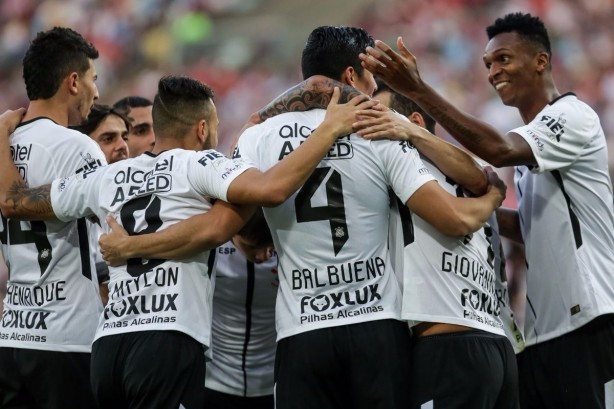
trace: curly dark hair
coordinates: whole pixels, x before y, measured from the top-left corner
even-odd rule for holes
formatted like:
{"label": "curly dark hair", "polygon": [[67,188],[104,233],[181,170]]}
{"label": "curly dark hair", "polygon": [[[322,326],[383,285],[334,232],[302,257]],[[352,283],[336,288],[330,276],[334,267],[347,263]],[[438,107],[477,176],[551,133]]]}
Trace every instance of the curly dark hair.
{"label": "curly dark hair", "polygon": [[486,28],[486,32],[489,40],[495,36],[502,33],[515,32],[524,40],[534,45],[538,50],[547,52],[550,58],[552,57],[551,46],[549,36],[546,28],[543,22],[540,18],[527,13],[517,12],[510,13],[498,19],[491,25]]}
{"label": "curly dark hair", "polygon": [[82,75],[89,69],[90,65],[89,61],[98,58],[98,50],[77,32],[69,28],[61,27],[54,27],[53,29],[43,32],[39,32],[28,48],[23,60],[23,76],[29,100],[48,99],[55,95],[63,79],[72,72]]}

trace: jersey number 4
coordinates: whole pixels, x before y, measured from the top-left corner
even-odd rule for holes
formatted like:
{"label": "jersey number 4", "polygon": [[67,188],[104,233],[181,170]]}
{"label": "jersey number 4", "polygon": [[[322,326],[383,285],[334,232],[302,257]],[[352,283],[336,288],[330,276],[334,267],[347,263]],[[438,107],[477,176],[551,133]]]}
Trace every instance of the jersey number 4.
{"label": "jersey number 4", "polygon": [[[36,247],[38,255],[38,262],[41,272],[41,276],[45,272],[52,259],[52,248],[47,236],[47,229],[45,223],[41,221],[20,222],[19,220],[7,219],[3,216],[1,217],[2,225],[2,230],[0,233],[0,241],[5,244],[16,245],[33,243]],[[30,224],[30,230],[24,230],[21,223]],[[7,242],[10,236],[10,243]]]}
{"label": "jersey number 4", "polygon": [[[349,239],[349,234],[347,226],[344,203],[342,182],[340,173],[333,169],[330,173],[331,167],[322,167],[315,169],[313,173],[306,182],[298,193],[295,199],[296,217],[298,223],[326,220],[329,220],[334,252],[336,256]],[[327,206],[312,206],[311,199],[323,183],[329,173],[331,174],[324,184],[327,201]]]}

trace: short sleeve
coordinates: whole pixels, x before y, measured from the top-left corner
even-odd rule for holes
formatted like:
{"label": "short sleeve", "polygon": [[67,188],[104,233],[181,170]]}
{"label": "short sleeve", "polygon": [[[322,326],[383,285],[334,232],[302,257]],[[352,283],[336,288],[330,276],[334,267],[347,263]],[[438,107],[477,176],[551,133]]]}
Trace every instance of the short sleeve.
{"label": "short sleeve", "polygon": [[65,222],[92,215],[94,215],[99,203],[100,187],[104,185],[104,174],[108,167],[101,167],[89,170],[85,170],[77,174],[67,178],[57,179],[52,182],[50,192],[52,208],[58,219]]}
{"label": "short sleeve", "polygon": [[372,146],[378,153],[382,161],[383,170],[388,180],[388,184],[399,198],[404,203],[423,185],[429,181],[435,180],[429,169],[425,165],[420,158],[416,149],[406,142],[399,142],[384,140],[372,142]]}
{"label": "short sleeve", "polygon": [[597,114],[589,107],[574,97],[568,97],[544,108],[529,124],[509,131],[519,135],[530,145],[538,167],[531,170],[535,173],[539,173],[567,167],[574,163],[582,154],[585,146],[591,142],[591,138],[596,134],[596,130],[600,125]]}
{"label": "short sleeve", "polygon": [[255,166],[242,158],[230,159],[215,150],[206,150],[208,151],[195,152],[189,160],[188,167],[188,177],[192,185],[197,192],[202,195],[227,201],[227,194],[228,188],[234,179],[247,170]]}

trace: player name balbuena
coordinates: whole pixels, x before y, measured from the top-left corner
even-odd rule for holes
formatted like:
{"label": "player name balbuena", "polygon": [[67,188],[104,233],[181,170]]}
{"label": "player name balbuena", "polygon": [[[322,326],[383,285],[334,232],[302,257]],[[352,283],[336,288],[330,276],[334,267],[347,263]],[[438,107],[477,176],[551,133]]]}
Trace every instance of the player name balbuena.
{"label": "player name balbuena", "polygon": [[296,268],[292,270],[292,289],[295,290],[333,286],[340,284],[346,284],[359,282],[383,276],[386,269],[385,261],[379,257],[333,265],[328,265],[321,269],[315,268]]}

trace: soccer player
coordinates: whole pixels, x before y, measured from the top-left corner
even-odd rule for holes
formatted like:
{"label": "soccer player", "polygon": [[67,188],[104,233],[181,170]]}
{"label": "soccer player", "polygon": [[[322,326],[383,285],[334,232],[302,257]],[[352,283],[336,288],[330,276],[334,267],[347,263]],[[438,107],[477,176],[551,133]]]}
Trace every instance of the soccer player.
{"label": "soccer player", "polygon": [[126,115],[130,120],[132,126],[128,134],[127,143],[130,157],[133,158],[138,156],[147,151],[152,151],[155,141],[155,135],[153,126],[152,111],[152,101],[146,98],[139,96],[129,96],[119,100],[113,104],[113,108]]}
{"label": "soccer player", "polygon": [[[216,246],[231,239],[253,208],[234,208],[219,200],[212,208],[209,197],[238,203],[274,206],[286,200],[307,178],[338,137],[349,133],[357,111],[376,105],[365,97],[358,97],[346,104],[338,105],[335,98],[328,107],[325,120],[300,149],[266,173],[262,173],[243,160],[230,160],[210,148],[217,145],[218,120],[211,89],[198,81],[185,77],[170,76],[160,80],[153,108],[154,124],[157,139],[154,152],[67,178],[55,180],[51,186],[26,189],[12,163],[6,136],[0,138],[1,172],[5,178],[0,181],[0,200],[2,211],[21,218],[35,218],[70,220],[79,217],[95,215],[102,221],[107,214],[116,214],[127,232],[134,235],[156,231],[187,217],[209,211],[207,228]],[[211,284],[208,272],[209,252],[202,249],[197,255],[180,261],[134,258],[124,267],[110,270],[110,299],[101,315],[92,350],[92,388],[101,408],[203,407],[205,372],[204,351],[210,344],[211,308]]]}
{"label": "soccer player", "polygon": [[229,241],[215,250],[215,255],[212,333],[212,360],[207,366],[205,397],[207,408],[216,409],[274,409],[273,388],[273,376],[276,342],[275,319],[275,301],[278,287],[277,272],[278,259],[273,247],[272,237],[262,211],[258,209],[250,221]]}
{"label": "soccer player", "polygon": [[71,128],[81,132],[89,136],[99,145],[105,155],[108,164],[109,164],[128,158],[128,148],[127,143],[128,134],[131,129],[130,120],[123,114],[114,108],[106,105],[94,104],[86,121],[79,125]]}
{"label": "soccer player", "polygon": [[[336,142],[298,193],[278,207],[264,209],[280,262],[280,286],[276,309],[278,341],[275,374],[275,403],[277,408],[315,408],[351,407],[406,408],[407,400],[409,330],[400,319],[400,289],[391,266],[387,245],[389,203],[388,186],[412,209],[449,235],[463,236],[479,229],[504,197],[504,186],[491,172],[488,192],[480,198],[457,198],[444,191],[433,179],[413,148],[407,144],[389,141],[368,142],[351,133]],[[369,95],[376,89],[373,75],[361,68],[358,54],[374,41],[363,29],[349,27],[319,27],[312,32],[303,51],[302,65],[304,77],[323,74],[352,86]],[[250,128],[240,137],[237,153],[255,163],[262,170],[277,166],[278,162],[309,141],[322,122],[325,112],[320,110],[282,114]],[[199,242],[198,223],[194,219],[147,237],[123,239],[120,246],[111,246],[113,255],[155,254],[160,245],[176,239],[172,246],[186,249]]]}
{"label": "soccer player", "polygon": [[[35,220],[22,223],[3,210],[0,234],[4,256],[11,267],[0,330],[0,408],[27,407],[54,408],[95,407],[89,384],[90,352],[98,318],[102,310],[94,266],[90,254],[88,227],[85,218],[68,222]],[[79,132],[68,129],[68,125],[77,125],[86,119],[98,94],[95,82],[97,76],[93,62],[98,56],[98,51],[78,33],[68,28],[55,28],[38,34],[30,44],[23,61],[23,75],[30,102],[23,120],[10,138],[10,153],[4,160],[13,160],[23,178],[30,187],[46,184],[57,178],[86,173],[106,163],[105,157],[97,144]],[[3,134],[4,143],[9,139]],[[2,180],[7,180],[3,171]]]}
{"label": "soccer player", "polygon": [[[100,147],[104,154],[108,164],[109,164],[128,158],[128,147],[126,143],[128,131],[131,129],[130,121],[126,116],[110,106],[99,104],[94,104],[86,121],[81,124],[70,128],[72,128],[87,135],[95,141]],[[92,249],[92,257],[94,257],[101,298],[104,306],[108,301],[108,286],[109,274],[108,267],[101,257],[98,242],[99,237],[102,232],[99,224],[94,222],[89,224],[90,238],[90,245]]]}
{"label": "soccer player", "polygon": [[489,81],[504,103],[517,108],[525,124],[502,135],[493,128],[454,107],[420,78],[415,59],[399,38],[397,42],[399,54],[381,42],[361,56],[364,66],[386,81],[393,89],[415,101],[464,146],[483,159],[497,166],[514,166],[518,210],[498,209],[497,214],[501,235],[524,243],[527,263],[527,307],[525,315],[526,349],[518,356],[521,406],[527,408],[604,408],[607,389],[612,390],[614,377],[614,217],[612,186],[607,167],[608,157],[605,137],[598,117],[592,109],[572,93],[561,94],[556,87],[552,73],[550,40],[543,22],[531,14],[513,13],[498,19],[486,29],[489,40],[483,58]]}
{"label": "soccer player", "polygon": [[[402,318],[409,320],[414,340],[411,349],[410,408],[420,409],[425,403],[437,408],[481,407],[486,408],[518,408],[518,376],[514,350],[506,337],[507,333],[514,334],[511,339],[517,348],[521,348],[522,338],[513,320],[507,295],[505,272],[494,213],[483,228],[466,237],[448,237],[441,234],[417,215],[404,211],[402,204],[398,204],[396,213],[401,217],[391,218],[392,241],[397,247],[396,255],[401,253],[400,268],[403,279],[403,297]],[[420,151],[430,156],[422,159],[441,186],[450,193],[462,197],[466,196],[461,183],[481,181],[486,184],[484,172],[465,152],[434,137],[435,121],[412,101],[392,91],[384,83],[378,83],[378,90],[374,98],[395,111],[378,111],[357,123],[358,133],[365,138],[376,137],[382,128],[387,136],[408,133],[408,141]],[[425,130],[415,133],[410,123],[395,113],[400,113]]]}

